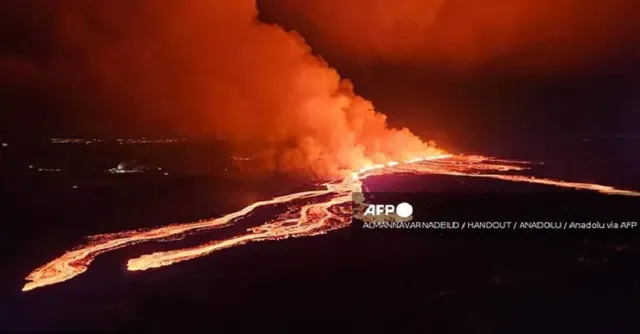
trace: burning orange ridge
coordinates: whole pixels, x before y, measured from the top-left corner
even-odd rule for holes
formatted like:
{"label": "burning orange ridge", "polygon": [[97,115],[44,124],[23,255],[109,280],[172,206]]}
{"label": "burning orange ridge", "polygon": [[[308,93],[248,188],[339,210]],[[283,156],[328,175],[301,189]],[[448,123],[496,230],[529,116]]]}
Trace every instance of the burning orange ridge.
{"label": "burning orange ridge", "polygon": [[[294,193],[254,203],[242,209],[219,218],[189,223],[170,225],[156,228],[136,230],[90,236],[85,243],[67,252],[61,256],[38,268],[26,277],[27,282],[22,290],[27,291],[69,280],[85,272],[96,256],[117,249],[148,241],[170,241],[178,237],[202,231],[226,227],[243,218],[259,207],[281,204],[293,205],[291,209],[262,225],[248,229],[245,233],[221,240],[215,240],[195,247],[157,252],[130,259],[127,264],[128,270],[133,271],[161,267],[207,255],[219,250],[245,244],[252,241],[279,240],[294,237],[301,237],[319,235],[348,226],[351,222],[353,201],[352,193],[362,191],[362,181],[370,176],[401,173],[422,174],[434,174],[479,177],[519,182],[533,183],[561,187],[595,191],[606,194],[633,196],[640,196],[640,192],[617,189],[613,187],[595,184],[561,181],[507,173],[528,170],[529,162],[497,159],[481,156],[451,155],[443,154],[397,162],[368,166],[341,180],[323,184],[323,189]],[[301,205],[295,205],[296,200],[314,200],[319,202]]]}

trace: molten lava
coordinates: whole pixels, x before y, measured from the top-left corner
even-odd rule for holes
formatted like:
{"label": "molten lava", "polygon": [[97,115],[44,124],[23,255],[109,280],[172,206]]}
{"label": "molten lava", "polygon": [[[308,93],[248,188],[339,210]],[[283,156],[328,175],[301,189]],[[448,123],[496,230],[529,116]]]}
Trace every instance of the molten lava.
{"label": "molten lava", "polygon": [[[319,235],[348,226],[351,222],[353,206],[362,203],[354,203],[352,194],[362,192],[362,181],[370,176],[402,173],[451,175],[490,178],[516,182],[522,182],[593,191],[608,194],[631,196],[640,196],[640,192],[618,189],[603,185],[561,181],[514,174],[529,169],[527,162],[495,159],[481,156],[449,155],[441,154],[399,162],[367,166],[341,180],[325,183],[323,189],[294,193],[254,203],[242,209],[219,218],[190,223],[172,225],[150,229],[136,230],[92,236],[83,244],[42,266],[36,269],[25,279],[30,281],[23,286],[23,291],[63,282],[83,273],[98,255],[120,248],[148,241],[170,241],[177,237],[208,230],[226,227],[238,220],[244,218],[258,208],[280,204],[286,204],[292,206],[288,211],[257,227],[250,228],[246,232],[226,239],[213,241],[194,247],[146,254],[128,261],[127,268],[132,271],[161,267],[207,255],[216,251],[256,241],[272,240]],[[307,201],[307,204],[296,204],[301,200]]]}

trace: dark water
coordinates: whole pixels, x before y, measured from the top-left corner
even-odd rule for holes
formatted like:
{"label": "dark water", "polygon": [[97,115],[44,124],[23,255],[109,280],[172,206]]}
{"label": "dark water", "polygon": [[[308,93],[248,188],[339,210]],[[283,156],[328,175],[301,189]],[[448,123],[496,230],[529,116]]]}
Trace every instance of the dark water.
{"label": "dark water", "polygon": [[[463,238],[407,233],[360,233],[352,227],[318,237],[250,244],[157,270],[130,273],[125,270],[126,259],[157,250],[172,249],[180,244],[150,243],[123,249],[98,257],[87,272],[70,281],[24,293],[20,291],[27,273],[74,245],[85,235],[206,218],[235,210],[259,198],[286,192],[296,186],[279,179],[257,183],[219,176],[175,176],[150,182],[130,181],[76,191],[41,182],[20,191],[3,191],[3,203],[7,204],[3,218],[5,255],[0,303],[0,328],[27,329],[111,329],[124,328],[183,332],[198,329],[216,332],[285,331],[430,332],[554,332],[637,333],[640,310],[640,275],[637,243],[624,239],[570,239],[542,237]],[[628,170],[636,166],[634,158],[602,149],[557,153],[550,149],[506,157],[547,161],[541,174],[570,180],[601,182],[639,189],[637,176]],[[420,183],[431,191],[461,190],[460,178],[433,176],[406,179],[415,187]],[[464,179],[466,185],[499,181]],[[380,185],[392,181],[372,180]],[[207,235],[195,238],[206,242]]]}

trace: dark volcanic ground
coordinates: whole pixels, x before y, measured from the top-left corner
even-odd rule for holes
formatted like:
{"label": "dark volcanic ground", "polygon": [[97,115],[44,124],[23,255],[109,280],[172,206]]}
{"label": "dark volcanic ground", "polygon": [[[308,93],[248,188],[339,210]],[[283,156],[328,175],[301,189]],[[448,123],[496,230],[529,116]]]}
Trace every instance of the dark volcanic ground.
{"label": "dark volcanic ground", "polygon": [[[247,185],[219,177],[193,177],[175,177],[155,183],[126,182],[119,186],[90,188],[75,192],[56,192],[50,187],[32,187],[33,198],[20,197],[20,203],[5,190],[2,203],[11,203],[4,214],[6,247],[0,303],[0,328],[31,329],[126,328],[185,332],[193,328],[214,332],[281,331],[295,329],[307,331],[410,332],[554,332],[637,333],[640,310],[640,249],[635,235],[618,237],[506,236],[465,237],[425,233],[378,231],[368,234],[353,226],[324,236],[246,245],[168,267],[144,272],[126,272],[125,260],[154,250],[171,249],[183,243],[207,240],[211,234],[173,243],[149,243],[119,250],[99,257],[85,274],[60,284],[22,293],[23,278],[33,269],[59,255],[86,235],[209,217],[234,210],[268,194],[284,193],[288,185]],[[491,189],[497,187],[516,191],[530,186],[464,178],[436,176],[393,178],[394,182],[380,178],[369,181],[378,185],[422,182],[431,191]],[[625,181],[615,167],[605,174],[575,169],[575,174],[592,174],[596,182]],[[555,169],[547,165],[542,173],[553,174]],[[555,172],[563,177],[569,168],[564,167]],[[631,173],[627,178],[629,188],[635,181]]]}

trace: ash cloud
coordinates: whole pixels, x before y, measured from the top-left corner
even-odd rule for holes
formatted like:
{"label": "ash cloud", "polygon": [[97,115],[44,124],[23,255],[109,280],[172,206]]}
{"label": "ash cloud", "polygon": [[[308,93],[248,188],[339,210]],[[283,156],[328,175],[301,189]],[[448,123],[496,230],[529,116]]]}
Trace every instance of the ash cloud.
{"label": "ash cloud", "polygon": [[176,1],[140,0],[94,1],[69,0],[65,1],[9,1],[1,17],[10,29],[3,28],[8,46],[1,51],[4,59],[0,78],[12,78],[4,81],[25,96],[45,91],[55,120],[67,128],[105,134],[121,131],[171,132],[178,135],[201,138],[226,138],[243,149],[266,154],[266,166],[280,170],[309,172],[322,177],[335,176],[347,170],[368,164],[415,157],[436,152],[433,143],[425,143],[406,129],[388,129],[385,115],[375,111],[370,102],[354,94],[352,85],[321,59],[315,56],[299,34],[286,31],[278,25],[259,23],[257,7],[253,0]]}

